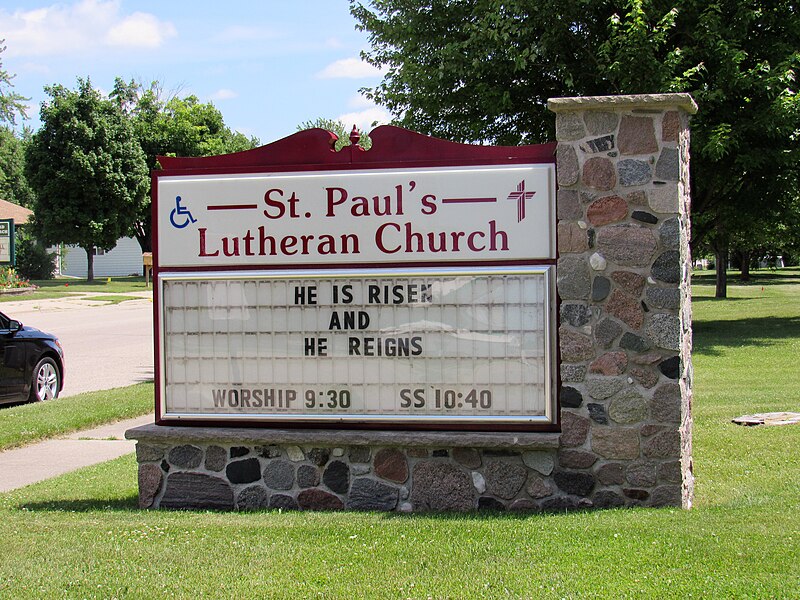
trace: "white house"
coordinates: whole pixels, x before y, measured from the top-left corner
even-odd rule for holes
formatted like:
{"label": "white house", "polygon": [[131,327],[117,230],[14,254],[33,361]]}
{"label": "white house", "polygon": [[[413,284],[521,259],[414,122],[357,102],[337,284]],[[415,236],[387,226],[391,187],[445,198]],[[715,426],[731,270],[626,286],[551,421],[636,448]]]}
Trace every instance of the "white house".
{"label": "white house", "polygon": [[[109,251],[96,250],[93,268],[95,277],[114,277],[136,275],[142,275],[143,269],[141,246],[135,238],[121,238],[113,249]],[[86,278],[88,269],[86,251],[78,246],[64,246],[60,258],[60,267],[59,271],[62,275],[82,278]]]}

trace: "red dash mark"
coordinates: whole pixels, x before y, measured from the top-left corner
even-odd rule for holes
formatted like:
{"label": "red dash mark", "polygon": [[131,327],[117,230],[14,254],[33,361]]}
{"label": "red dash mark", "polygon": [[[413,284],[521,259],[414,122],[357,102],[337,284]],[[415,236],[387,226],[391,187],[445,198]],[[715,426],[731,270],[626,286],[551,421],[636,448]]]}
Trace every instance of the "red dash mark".
{"label": "red dash mark", "polygon": [[470,203],[489,203],[498,201],[496,197],[476,197],[474,198],[446,198],[442,199],[442,203],[445,204]]}
{"label": "red dash mark", "polygon": [[231,205],[211,205],[206,208],[210,211],[229,210],[246,210],[255,209],[259,208],[257,204],[235,204]]}

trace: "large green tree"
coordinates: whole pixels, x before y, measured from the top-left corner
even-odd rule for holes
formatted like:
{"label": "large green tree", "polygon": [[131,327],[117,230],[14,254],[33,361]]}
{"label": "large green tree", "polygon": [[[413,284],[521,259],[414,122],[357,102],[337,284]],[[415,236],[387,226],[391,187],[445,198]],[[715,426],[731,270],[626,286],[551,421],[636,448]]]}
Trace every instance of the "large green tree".
{"label": "large green tree", "polygon": [[[716,251],[721,267],[732,241],[755,225],[745,216],[771,214],[776,219],[789,220],[787,194],[796,193],[800,153],[800,102],[797,89],[800,72],[800,16],[796,0],[408,0],[372,0],[369,4],[351,0],[351,12],[369,35],[371,47],[363,56],[372,64],[388,70],[381,84],[366,91],[371,98],[390,109],[405,127],[457,141],[487,140],[503,144],[536,143],[554,137],[554,119],[545,106],[549,97],[627,93],[690,92],[701,108],[692,123],[693,244],[706,243]],[[719,282],[717,295],[725,295],[724,280]]]}
{"label": "large green tree", "polygon": [[[147,86],[134,80],[127,82],[117,77],[111,96],[130,121],[136,136],[145,154],[148,170],[158,169],[157,155],[192,157],[217,155],[247,150],[259,146],[259,141],[232,130],[225,125],[222,113],[212,103],[202,103],[194,94],[181,98],[176,95],[165,93],[161,84],[156,81]],[[150,193],[137,216],[134,232],[143,252],[152,250],[152,223]]]}
{"label": "large green tree", "polygon": [[78,79],[76,91],[58,85],[45,88],[51,99],[42,103],[40,114],[43,127],[33,135],[27,150],[26,175],[37,196],[34,207],[34,233],[46,243],[62,243],[78,245],[86,251],[88,264],[88,279],[93,281],[93,260],[95,249],[111,250],[121,236],[128,235],[145,202],[148,180],[145,157],[129,122],[115,103],[101,96],[88,79]]}
{"label": "large green tree", "polygon": [[[9,73],[2,68],[2,60],[0,60],[0,123],[15,124],[17,115],[26,117],[26,103],[29,99],[19,94],[12,91],[13,85],[12,81],[15,75]],[[5,40],[0,40],[0,54],[6,50]]]}
{"label": "large green tree", "polygon": [[25,147],[31,134],[27,129],[23,130],[21,138],[9,127],[0,126],[0,198],[29,208],[33,206],[34,196],[33,191],[29,185],[25,176]]}

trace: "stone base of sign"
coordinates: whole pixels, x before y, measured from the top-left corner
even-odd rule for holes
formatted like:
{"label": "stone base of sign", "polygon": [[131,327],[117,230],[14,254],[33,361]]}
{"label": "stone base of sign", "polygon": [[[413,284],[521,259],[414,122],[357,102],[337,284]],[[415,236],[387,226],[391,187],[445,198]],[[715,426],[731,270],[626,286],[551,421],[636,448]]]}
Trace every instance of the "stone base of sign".
{"label": "stone base of sign", "polygon": [[[307,510],[374,510],[407,512],[434,511],[513,510],[540,511],[619,506],[657,506],[681,504],[680,465],[670,460],[651,459],[629,464],[605,459],[587,451],[563,448],[563,437],[573,438],[579,433],[477,433],[293,430],[149,426],[128,430],[126,437],[137,440],[140,507],[245,510],[273,508]],[[610,447],[625,449],[624,440],[609,440]]]}

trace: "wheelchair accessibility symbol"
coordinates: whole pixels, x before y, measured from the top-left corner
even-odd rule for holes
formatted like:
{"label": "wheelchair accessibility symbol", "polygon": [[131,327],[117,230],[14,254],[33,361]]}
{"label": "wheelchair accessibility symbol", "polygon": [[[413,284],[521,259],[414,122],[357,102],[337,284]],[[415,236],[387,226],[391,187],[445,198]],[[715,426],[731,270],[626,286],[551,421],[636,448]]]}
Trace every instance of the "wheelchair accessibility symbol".
{"label": "wheelchair accessibility symbol", "polygon": [[176,207],[170,212],[170,221],[173,227],[180,229],[184,228],[191,223],[198,222],[192,215],[191,211],[187,208],[181,205],[182,200],[180,196],[176,196]]}

